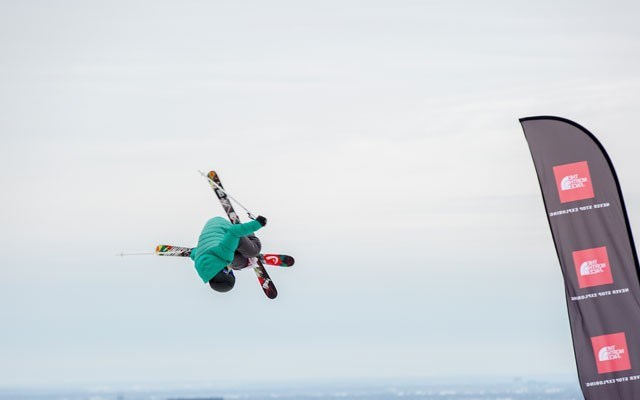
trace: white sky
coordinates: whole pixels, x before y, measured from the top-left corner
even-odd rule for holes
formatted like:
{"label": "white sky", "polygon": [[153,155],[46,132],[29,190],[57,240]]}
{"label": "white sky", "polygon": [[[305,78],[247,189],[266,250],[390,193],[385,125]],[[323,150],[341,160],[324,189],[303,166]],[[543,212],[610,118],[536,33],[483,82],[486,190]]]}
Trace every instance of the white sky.
{"label": "white sky", "polygon": [[[49,2],[0,0],[0,183],[0,239],[6,249],[0,268],[0,385],[63,382],[117,381],[313,379],[511,374],[574,374],[574,364],[561,277],[532,164],[518,118],[540,114],[564,116],[582,124],[601,138],[618,169],[633,227],[640,227],[640,172],[634,124],[640,104],[640,35],[638,2],[472,1],[374,1],[272,2],[206,1]],[[223,212],[198,170],[217,169],[231,194],[270,219],[261,236],[266,251],[295,254],[298,264],[290,270],[269,270],[281,294],[275,302],[265,298],[250,271],[239,273],[237,288],[227,295],[216,294],[200,282],[189,260],[112,256],[119,251],[152,251],[156,244],[194,245],[205,219]]]}

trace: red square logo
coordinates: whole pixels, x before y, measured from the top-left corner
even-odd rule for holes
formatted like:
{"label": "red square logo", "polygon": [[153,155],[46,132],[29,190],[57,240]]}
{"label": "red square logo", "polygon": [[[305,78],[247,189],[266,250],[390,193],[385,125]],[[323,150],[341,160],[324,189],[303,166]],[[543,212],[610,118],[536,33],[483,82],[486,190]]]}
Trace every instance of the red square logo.
{"label": "red square logo", "polygon": [[573,251],[573,256],[575,268],[580,288],[585,288],[589,287],[609,284],[613,283],[613,279],[610,266],[606,247],[595,248],[578,251]]}
{"label": "red square logo", "polygon": [[624,332],[593,337],[591,339],[597,366],[598,374],[627,370],[631,369],[631,365],[627,346],[626,337]]}
{"label": "red square logo", "polygon": [[556,181],[561,203],[569,202],[593,198],[594,193],[587,161],[574,163],[561,165],[553,167],[554,174]]}

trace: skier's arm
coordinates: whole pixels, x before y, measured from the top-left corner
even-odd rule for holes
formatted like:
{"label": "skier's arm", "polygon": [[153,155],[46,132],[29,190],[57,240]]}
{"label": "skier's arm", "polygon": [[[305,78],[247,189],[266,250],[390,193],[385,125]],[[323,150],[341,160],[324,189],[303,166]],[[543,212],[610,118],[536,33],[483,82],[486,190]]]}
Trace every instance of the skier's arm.
{"label": "skier's arm", "polygon": [[190,258],[195,261],[196,257],[197,248],[193,247],[190,254]]}
{"label": "skier's arm", "polygon": [[254,220],[246,223],[232,225],[230,229],[229,229],[233,236],[238,237],[247,236],[253,233],[263,227],[263,226],[258,220]]}

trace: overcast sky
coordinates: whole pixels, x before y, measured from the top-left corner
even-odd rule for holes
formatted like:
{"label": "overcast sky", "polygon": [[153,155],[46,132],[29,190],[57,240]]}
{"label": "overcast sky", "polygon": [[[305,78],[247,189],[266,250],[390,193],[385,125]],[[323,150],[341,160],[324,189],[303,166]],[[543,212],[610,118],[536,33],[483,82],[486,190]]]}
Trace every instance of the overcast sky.
{"label": "overcast sky", "polygon": [[[640,163],[635,125],[640,104],[640,2],[531,1],[174,1],[0,1],[0,222],[0,239],[5,250],[0,269],[0,385],[93,382],[233,381],[482,375],[576,374],[561,276],[530,155],[517,118],[534,115],[558,115],[581,123],[602,140],[617,167],[633,227],[640,230]],[[152,251],[157,243],[193,246],[206,219],[224,213],[198,170],[217,169],[228,191],[270,222],[260,233],[265,251],[293,254],[297,261],[295,268],[269,270],[280,292],[275,302],[264,297],[251,270],[238,273],[237,289],[223,296],[201,283],[189,259],[113,256],[119,251]]]}

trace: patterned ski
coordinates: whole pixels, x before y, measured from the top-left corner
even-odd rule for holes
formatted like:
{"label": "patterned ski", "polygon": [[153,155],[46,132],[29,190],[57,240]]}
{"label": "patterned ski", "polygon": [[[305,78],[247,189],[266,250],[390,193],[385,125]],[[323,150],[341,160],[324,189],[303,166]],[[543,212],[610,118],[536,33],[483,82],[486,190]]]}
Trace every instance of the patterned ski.
{"label": "patterned ski", "polygon": [[[215,171],[211,171],[206,175],[211,181],[215,182],[216,186],[211,182],[209,182],[220,202],[225,212],[232,223],[237,224],[241,223],[240,219],[233,208],[229,199],[225,192],[217,188],[216,185],[223,189],[224,188],[218,176]],[[261,260],[259,258],[256,265],[253,269],[266,296],[271,299],[275,299],[277,296],[277,289],[269,276]]]}
{"label": "patterned ski", "polygon": [[183,247],[168,245],[156,245],[155,253],[161,256],[171,256],[186,257],[190,257],[193,248],[187,247]]}
{"label": "patterned ski", "polygon": [[295,260],[292,256],[279,254],[262,254],[258,257],[264,264],[272,266],[283,267],[289,267],[294,266]]}
{"label": "patterned ski", "polygon": [[[269,254],[261,254],[257,257],[266,265],[280,267],[289,267],[294,266],[295,260],[292,256],[280,254]],[[193,248],[168,245],[157,245],[155,251],[155,253],[160,256],[190,257]]]}

